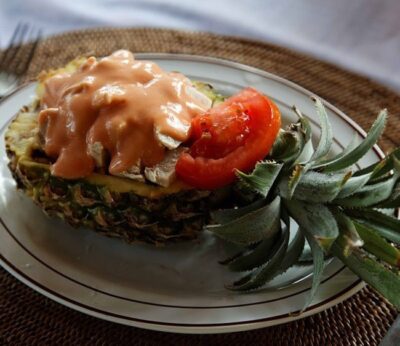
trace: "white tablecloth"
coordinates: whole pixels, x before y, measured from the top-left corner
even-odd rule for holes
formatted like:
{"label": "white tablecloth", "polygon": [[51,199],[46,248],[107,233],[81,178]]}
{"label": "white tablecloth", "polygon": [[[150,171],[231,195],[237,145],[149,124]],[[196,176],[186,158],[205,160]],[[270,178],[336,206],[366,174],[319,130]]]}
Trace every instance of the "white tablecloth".
{"label": "white tablecloth", "polygon": [[208,31],[263,40],[302,51],[372,78],[400,91],[400,0],[251,0],[247,1],[225,0],[140,0],[0,0],[0,46],[5,46],[18,21],[28,22],[42,28],[46,35],[62,32],[67,30],[100,26],[149,26]]}

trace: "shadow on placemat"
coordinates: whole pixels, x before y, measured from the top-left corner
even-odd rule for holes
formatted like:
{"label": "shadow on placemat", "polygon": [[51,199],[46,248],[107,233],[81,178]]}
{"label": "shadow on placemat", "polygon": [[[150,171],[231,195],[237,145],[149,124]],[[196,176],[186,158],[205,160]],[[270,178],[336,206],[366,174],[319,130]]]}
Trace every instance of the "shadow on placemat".
{"label": "shadow on placemat", "polygon": [[[148,331],[101,321],[64,307],[42,296],[20,283],[1,269],[0,276],[0,345],[41,344],[52,344],[173,345],[187,344],[194,345],[226,344],[233,345],[253,344],[276,345],[378,345],[396,317],[396,310],[368,287],[339,305],[316,315],[284,325],[246,332],[215,335],[181,335]],[[139,28],[135,29],[99,29],[68,33],[48,38],[39,44],[26,78],[34,78],[42,69],[60,66],[76,56],[87,53],[105,55],[117,49],[125,48],[137,52],[164,52],[192,54],[219,57],[254,66],[296,82],[327,100],[350,116],[365,129],[369,127],[381,108],[386,107],[391,115],[387,129],[380,143],[384,150],[389,150],[400,143],[400,97],[388,89],[365,78],[307,56],[273,45],[244,39],[201,33]]]}

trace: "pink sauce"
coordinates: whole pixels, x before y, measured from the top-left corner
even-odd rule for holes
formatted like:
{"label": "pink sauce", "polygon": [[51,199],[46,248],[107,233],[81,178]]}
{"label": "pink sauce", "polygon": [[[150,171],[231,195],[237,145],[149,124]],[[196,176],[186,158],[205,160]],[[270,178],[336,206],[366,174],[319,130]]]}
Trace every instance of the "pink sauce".
{"label": "pink sauce", "polygon": [[91,148],[97,141],[106,150],[110,158],[109,171],[112,175],[128,171],[132,166],[139,165],[150,167],[162,161],[164,157],[166,149],[157,138],[157,133],[167,136],[181,143],[188,139],[191,119],[205,110],[199,102],[188,94],[186,90],[191,84],[189,80],[181,74],[164,72],[156,63],[145,61],[136,61],[131,52],[122,50],[97,61],[94,57],[89,58],[76,72],[59,74],[52,77],[45,82],[45,92],[41,100],[41,110],[39,116],[39,124],[44,141],[44,149],[47,155],[56,160],[52,167],[52,175],[73,179],[88,176],[95,170],[95,161],[91,154]]}

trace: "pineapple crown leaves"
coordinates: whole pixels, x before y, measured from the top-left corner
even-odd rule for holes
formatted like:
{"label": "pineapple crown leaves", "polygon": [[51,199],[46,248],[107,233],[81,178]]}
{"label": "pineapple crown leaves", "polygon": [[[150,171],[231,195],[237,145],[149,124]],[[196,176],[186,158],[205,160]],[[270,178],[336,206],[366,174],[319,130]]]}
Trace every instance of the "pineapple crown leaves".
{"label": "pineapple crown leaves", "polygon": [[[292,108],[299,118],[298,122],[280,131],[268,158],[257,164],[251,173],[237,172],[239,192],[241,188],[244,195],[252,193],[254,197],[251,203],[243,207],[216,211],[212,214],[213,224],[207,226],[208,230],[224,240],[241,246],[242,250],[220,263],[237,272],[246,272],[244,276],[226,287],[233,290],[244,291],[259,289],[293,265],[301,265],[301,260],[306,254],[314,263],[312,288],[304,309],[312,301],[321,280],[327,256],[334,255],[343,261],[351,270],[376,289],[400,309],[400,252],[397,247],[400,243],[400,221],[393,216],[393,209],[383,213],[381,208],[400,208],[400,148],[395,150],[381,161],[354,172],[354,166],[376,143],[384,129],[387,117],[387,110],[381,111],[367,135],[361,142],[357,135],[342,152],[334,156],[330,155],[333,138],[332,130],[326,110],[319,99],[313,98],[321,126],[320,138],[314,151],[311,139],[311,128],[309,122],[296,107]],[[290,237],[290,218],[300,226],[294,236]]]}

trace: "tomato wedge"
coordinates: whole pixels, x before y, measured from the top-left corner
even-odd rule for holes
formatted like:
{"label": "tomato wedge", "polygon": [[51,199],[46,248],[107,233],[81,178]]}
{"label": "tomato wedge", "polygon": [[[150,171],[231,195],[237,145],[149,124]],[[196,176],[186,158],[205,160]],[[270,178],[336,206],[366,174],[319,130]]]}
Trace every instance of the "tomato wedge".
{"label": "tomato wedge", "polygon": [[276,105],[267,97],[253,88],[247,88],[229,98],[225,102],[194,118],[191,125],[190,150],[181,155],[176,165],[176,173],[181,180],[199,189],[215,189],[231,183],[235,180],[235,171],[240,170],[246,172],[250,171],[258,161],[263,159],[269,152],[275,140],[281,125],[280,112]]}

